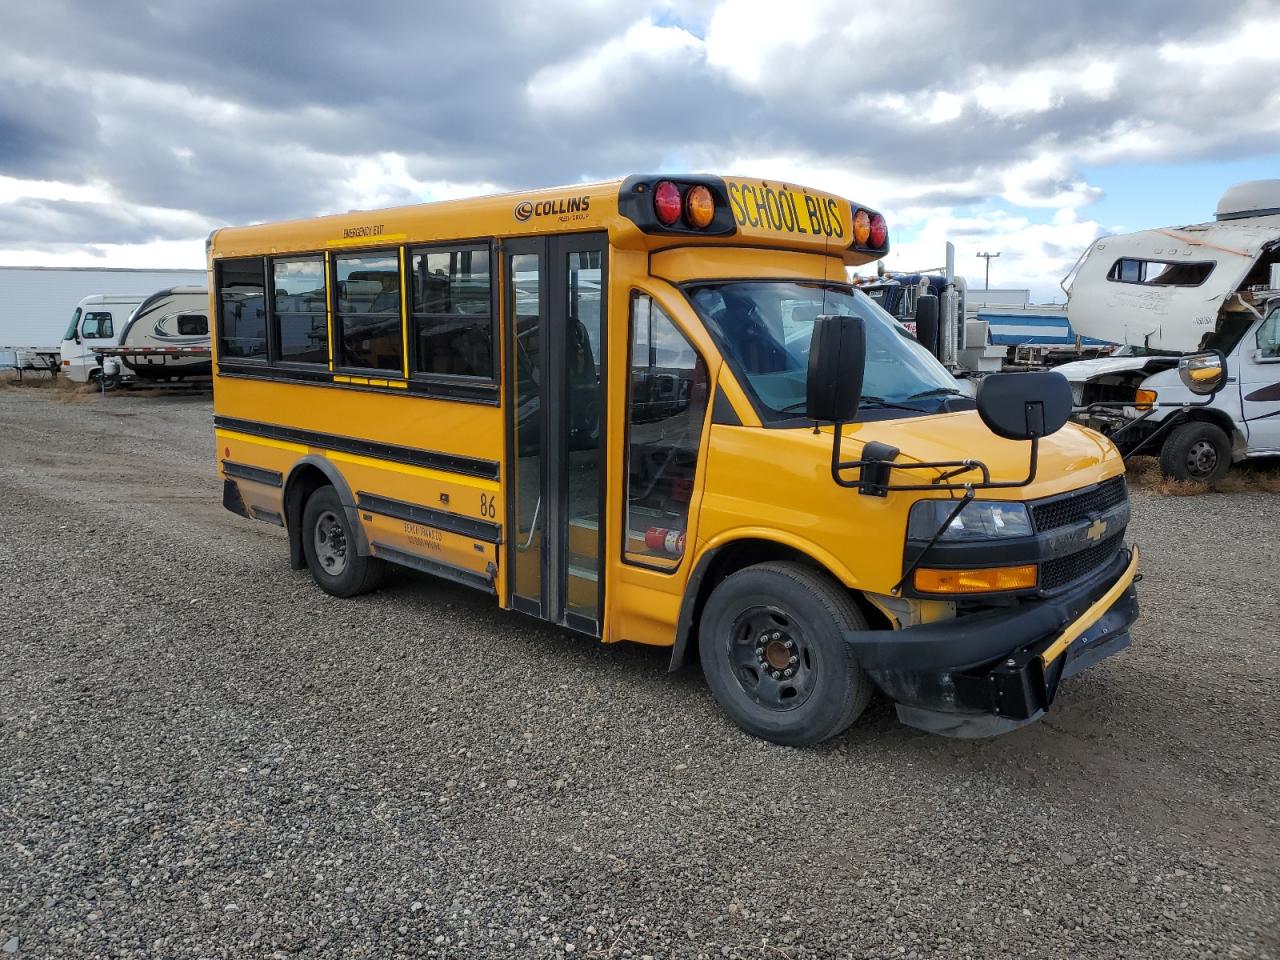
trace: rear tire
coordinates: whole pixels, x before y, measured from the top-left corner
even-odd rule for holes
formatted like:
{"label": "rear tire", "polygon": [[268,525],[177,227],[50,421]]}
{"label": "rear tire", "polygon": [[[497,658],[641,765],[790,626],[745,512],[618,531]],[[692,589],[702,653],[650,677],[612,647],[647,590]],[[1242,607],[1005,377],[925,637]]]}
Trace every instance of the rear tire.
{"label": "rear tire", "polygon": [[705,677],[717,702],[745,731],[757,737],[788,746],[808,746],[829,738],[846,729],[867,707],[873,687],[843,636],[844,631],[867,629],[867,622],[849,595],[829,578],[795,562],[773,562],[752,566],[731,575],[715,588],[702,614],[699,629],[699,651]]}
{"label": "rear tire", "polygon": [[1218,425],[1204,421],[1195,421],[1177,426],[1163,445],[1160,454],[1161,472],[1167,477],[1177,481],[1214,482],[1222,479],[1229,472],[1231,465],[1231,444],[1227,435]]}
{"label": "rear tire", "polygon": [[378,587],[386,564],[379,558],[360,555],[346,512],[333,487],[323,486],[314,491],[304,506],[300,534],[307,563],[315,581],[327,594],[347,598],[368,592]]}

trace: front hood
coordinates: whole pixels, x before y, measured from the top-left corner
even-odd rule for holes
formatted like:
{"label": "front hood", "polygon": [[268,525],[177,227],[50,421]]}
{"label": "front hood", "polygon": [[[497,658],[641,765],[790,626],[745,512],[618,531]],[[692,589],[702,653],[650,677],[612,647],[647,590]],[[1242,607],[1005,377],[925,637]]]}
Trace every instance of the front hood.
{"label": "front hood", "polygon": [[[990,432],[975,410],[952,413],[845,425],[841,459],[856,459],[864,444],[875,440],[899,448],[900,454],[896,462],[924,462],[980,460],[989,468],[992,481],[1019,481],[1027,477],[1031,443],[1001,439]],[[1027,487],[978,491],[978,497],[993,499],[1037,499],[1085,486],[1124,472],[1123,460],[1113,444],[1100,434],[1070,422],[1057,433],[1040,440],[1037,479]],[[928,483],[938,474],[935,470],[892,471],[891,484]],[[829,454],[833,428],[825,427],[818,436]],[[978,481],[982,478],[978,470],[956,477],[952,482]]]}
{"label": "front hood", "polygon": [[1147,357],[1121,357],[1101,358],[1071,362],[1054,367],[1054,372],[1060,373],[1071,382],[1083,382],[1099,376],[1134,371],[1154,372],[1176,366],[1179,358],[1173,357],[1149,356]]}

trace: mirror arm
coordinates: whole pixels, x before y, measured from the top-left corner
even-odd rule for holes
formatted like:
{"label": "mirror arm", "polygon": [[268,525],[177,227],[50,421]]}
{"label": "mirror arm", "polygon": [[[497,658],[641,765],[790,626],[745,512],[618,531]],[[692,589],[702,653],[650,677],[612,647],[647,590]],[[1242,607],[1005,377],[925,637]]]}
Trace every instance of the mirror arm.
{"label": "mirror arm", "polygon": [[[834,482],[843,487],[860,487],[864,493],[883,496],[889,492],[915,491],[920,492],[1021,488],[1030,485],[1037,478],[1039,438],[1032,437],[1027,477],[1012,481],[992,481],[989,467],[984,462],[976,460],[926,462],[901,464],[883,460],[863,460],[843,461],[839,460],[840,444],[840,432],[838,426],[833,446],[831,469]],[[859,480],[847,480],[840,475],[843,470],[858,469],[861,474],[864,469],[873,466],[887,466],[891,469],[904,470],[947,470],[931,483],[913,484],[881,484]],[[947,483],[951,478],[973,470],[979,471],[983,477],[980,481],[967,483]]]}

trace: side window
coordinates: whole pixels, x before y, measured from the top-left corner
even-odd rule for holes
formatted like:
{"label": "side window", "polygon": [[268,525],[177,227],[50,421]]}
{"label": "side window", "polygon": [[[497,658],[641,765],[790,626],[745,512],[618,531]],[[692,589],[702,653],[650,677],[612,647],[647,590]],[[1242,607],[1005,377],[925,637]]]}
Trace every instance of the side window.
{"label": "side window", "polygon": [[685,536],[709,391],[709,374],[703,359],[660,307],[647,295],[636,293],[631,301],[627,441],[627,505],[624,555],[629,560],[666,569],[676,569],[686,549]]}
{"label": "side window", "polygon": [[1263,359],[1273,359],[1280,358],[1280,306],[1271,312],[1259,328],[1256,337],[1257,346]]}
{"label": "side window", "polygon": [[424,375],[440,374],[495,379],[495,372],[491,295],[490,253],[487,246],[418,249],[411,252],[413,371]]}
{"label": "side window", "polygon": [[108,312],[87,312],[84,317],[82,335],[85,339],[105,339],[114,337],[112,313]]}
{"label": "side window", "polygon": [[180,336],[200,336],[207,335],[209,331],[208,316],[197,314],[185,314],[177,316],[177,331]]}
{"label": "side window", "polygon": [[335,363],[343,367],[403,372],[403,348],[399,261],[397,250],[372,253],[336,256],[333,261],[336,286],[335,343]]}
{"label": "side window", "polygon": [[234,361],[241,360],[265,362],[268,357],[265,294],[265,277],[264,260],[259,257],[218,261],[216,275],[218,297],[218,352],[220,361]]}
{"label": "side window", "polygon": [[1161,286],[1199,286],[1207,280],[1216,265],[1212,262],[1174,262],[1121,257],[1114,262],[1106,278],[1113,282]]}
{"label": "side window", "polygon": [[324,263],[320,257],[273,260],[273,323],[279,347],[279,360],[283,362],[328,364],[329,354]]}

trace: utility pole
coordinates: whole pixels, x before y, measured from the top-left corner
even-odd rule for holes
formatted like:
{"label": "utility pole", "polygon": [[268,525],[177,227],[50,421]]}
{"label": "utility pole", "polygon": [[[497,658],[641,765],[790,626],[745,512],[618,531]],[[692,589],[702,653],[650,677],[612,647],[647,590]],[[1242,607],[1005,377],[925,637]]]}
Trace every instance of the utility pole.
{"label": "utility pole", "polygon": [[986,262],[984,290],[989,290],[990,260],[1001,256],[1000,252],[991,253],[987,252],[979,252],[976,257],[983,258]]}

